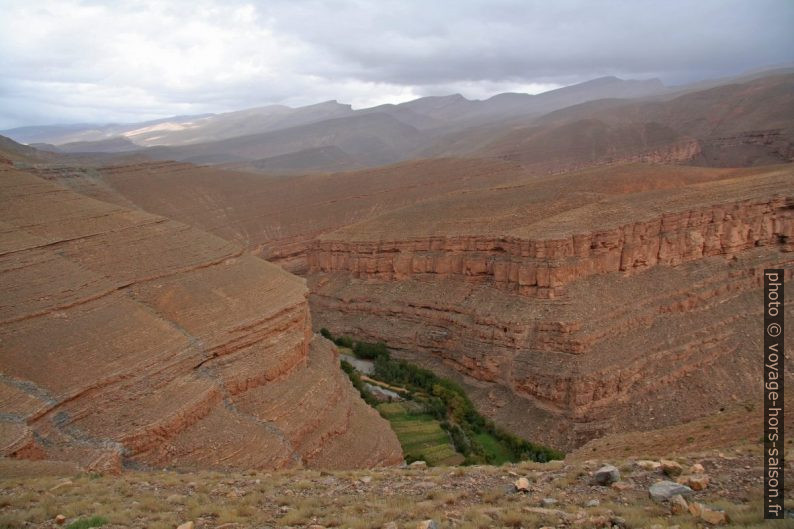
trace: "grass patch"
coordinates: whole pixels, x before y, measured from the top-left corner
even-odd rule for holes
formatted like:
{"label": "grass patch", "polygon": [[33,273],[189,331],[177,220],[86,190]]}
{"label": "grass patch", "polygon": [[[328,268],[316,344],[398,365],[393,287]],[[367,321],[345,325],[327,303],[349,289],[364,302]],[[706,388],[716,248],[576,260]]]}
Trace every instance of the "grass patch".
{"label": "grass patch", "polygon": [[66,526],[66,529],[88,529],[96,527],[100,527],[107,524],[108,520],[101,516],[93,516],[88,518],[82,518],[73,522]]}
{"label": "grass patch", "polygon": [[487,432],[481,432],[474,436],[476,440],[484,450],[486,459],[492,464],[500,465],[513,460],[513,456],[507,447],[506,447],[490,434]]}
{"label": "grass patch", "polygon": [[401,445],[407,461],[425,460],[431,466],[460,464],[464,458],[456,452],[450,441],[448,434],[442,429],[441,424],[430,415],[422,413],[412,413],[405,404],[398,402],[379,404],[376,408],[390,423]]}

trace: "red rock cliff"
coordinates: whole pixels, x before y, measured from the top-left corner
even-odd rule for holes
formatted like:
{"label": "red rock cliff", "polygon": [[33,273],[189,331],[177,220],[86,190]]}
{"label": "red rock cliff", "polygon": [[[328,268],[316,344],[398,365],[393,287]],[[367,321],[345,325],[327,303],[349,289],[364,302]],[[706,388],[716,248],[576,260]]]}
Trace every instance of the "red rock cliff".
{"label": "red rock cliff", "polygon": [[[665,190],[622,195],[545,216],[523,226],[510,214],[510,232],[498,237],[484,229],[473,235],[420,236],[422,231],[437,231],[446,225],[423,216],[424,225],[409,223],[420,214],[408,210],[332,233],[315,242],[309,255],[311,303],[316,325],[373,340],[383,340],[414,360],[443,371],[465,383],[482,410],[519,433],[563,447],[575,446],[604,433],[674,424],[714,411],[729,401],[757,397],[757,325],[762,313],[758,298],[764,268],[785,267],[787,277],[794,277],[794,185],[790,168],[756,176]],[[411,237],[389,237],[396,225]],[[442,209],[462,211],[446,203]]]}

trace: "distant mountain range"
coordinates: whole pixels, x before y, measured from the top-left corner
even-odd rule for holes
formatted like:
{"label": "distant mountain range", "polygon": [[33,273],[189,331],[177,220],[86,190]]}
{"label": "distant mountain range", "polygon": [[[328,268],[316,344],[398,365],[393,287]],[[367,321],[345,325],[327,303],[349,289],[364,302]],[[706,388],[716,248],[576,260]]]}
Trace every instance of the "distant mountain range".
{"label": "distant mountain range", "polygon": [[[784,129],[791,125],[790,80],[793,69],[754,73],[740,78],[702,82],[692,86],[666,87],[659,79],[633,80],[605,77],[535,95],[515,93],[499,94],[485,100],[470,100],[460,95],[426,97],[407,102],[354,110],[351,106],[332,101],[296,108],[274,105],[227,113],[177,117],[132,124],[85,124],[24,127],[0,132],[13,139],[47,151],[65,153],[137,153],[152,159],[168,159],[203,164],[223,164],[254,171],[280,173],[346,170],[377,166],[415,158],[446,156],[488,156],[556,168],[555,158],[565,159],[567,165],[615,157],[638,156],[654,150],[665,162],[682,155],[691,141],[712,140],[720,136],[740,134],[752,130]],[[746,106],[742,89],[734,88],[746,83],[757,84],[768,99]],[[753,147],[730,163],[743,163],[742,155],[770,161],[770,156]],[[721,120],[720,112],[731,110],[742,119]],[[703,144],[692,148],[701,156],[713,156]]]}

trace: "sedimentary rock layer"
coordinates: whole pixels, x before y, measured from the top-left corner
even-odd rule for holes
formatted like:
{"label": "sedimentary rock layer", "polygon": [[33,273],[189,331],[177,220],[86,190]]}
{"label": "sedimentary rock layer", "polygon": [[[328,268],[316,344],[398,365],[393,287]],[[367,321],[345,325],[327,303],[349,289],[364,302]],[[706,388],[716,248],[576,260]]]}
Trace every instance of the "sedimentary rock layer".
{"label": "sedimentary rock layer", "polygon": [[[418,362],[435,367],[466,384],[481,410],[517,432],[567,449],[605,433],[673,424],[717,410],[727,400],[756,397],[758,366],[753,364],[761,268],[773,266],[791,267],[792,166],[741,169],[625,164],[547,176],[528,175],[509,164],[464,160],[433,160],[358,173],[301,177],[282,182],[178,164],[147,164],[100,169],[98,180],[47,175],[78,189],[126,202],[211,230],[287,267],[307,272],[314,325],[362,338],[382,340]],[[675,403],[660,410],[659,400]]]}
{"label": "sedimentary rock layer", "polygon": [[236,244],[162,217],[88,198],[24,172],[4,167],[0,171],[0,427],[0,454],[7,456],[72,460],[92,470],[119,470],[124,463],[148,466],[277,468],[297,466],[355,467],[400,463],[401,449],[387,423],[363,403],[337,365],[337,353],[328,342],[313,336],[303,280],[248,254]]}
{"label": "sedimentary rock layer", "polygon": [[[743,180],[731,180],[706,186],[684,188],[673,193],[652,192],[619,196],[543,218],[534,223],[514,228],[499,237],[488,234],[456,235],[442,233],[408,239],[375,238],[380,226],[378,220],[370,222],[363,233],[354,232],[355,226],[337,235],[329,234],[314,242],[309,251],[308,261],[311,272],[344,271],[361,278],[401,279],[419,274],[458,276],[465,280],[485,281],[492,285],[535,297],[554,297],[564,294],[564,285],[591,275],[612,272],[635,273],[656,265],[671,265],[716,255],[731,256],[753,247],[780,244],[785,251],[794,250],[794,194],[790,193],[791,175],[786,170],[758,178],[749,189]],[[709,198],[715,194],[718,202],[709,204]]]}
{"label": "sedimentary rock layer", "polygon": [[[653,428],[677,423],[709,413],[732,401],[758,397],[760,296],[763,268],[785,268],[787,278],[794,277],[794,172],[787,168],[762,171],[755,175],[646,192],[620,194],[575,208],[561,200],[547,206],[557,214],[504,215],[495,208],[493,224],[469,225],[469,235],[452,233],[468,220],[455,199],[446,198],[436,211],[461,211],[455,219],[435,222],[414,211],[403,210],[326,235],[312,246],[309,281],[315,325],[372,340],[384,340],[406,356],[459,378],[469,389],[482,410],[519,433],[568,449],[604,433]],[[496,203],[510,205],[510,199],[482,195],[469,197],[472,217]],[[532,203],[533,189],[512,189],[512,201]],[[409,224],[418,217],[426,222]]]}

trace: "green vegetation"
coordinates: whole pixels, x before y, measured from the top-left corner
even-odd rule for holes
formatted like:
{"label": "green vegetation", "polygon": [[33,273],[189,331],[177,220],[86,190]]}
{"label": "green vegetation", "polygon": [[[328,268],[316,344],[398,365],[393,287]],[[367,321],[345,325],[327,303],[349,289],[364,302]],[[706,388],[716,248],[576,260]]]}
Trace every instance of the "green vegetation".
{"label": "green vegetation", "polygon": [[88,529],[96,527],[100,527],[109,523],[106,518],[99,516],[93,516],[88,518],[82,518],[71,523],[65,529]]}
{"label": "green vegetation", "polygon": [[360,376],[353,366],[348,362],[342,358],[341,363],[341,368],[349,377],[353,385],[359,392],[364,401],[371,406],[376,407],[379,403],[379,402],[366,387],[360,377]]}
{"label": "green vegetation", "polygon": [[412,403],[393,402],[380,404],[375,407],[390,423],[398,438],[405,454],[406,461],[424,460],[430,465],[456,465],[463,462],[464,457],[451,445],[449,435],[442,429],[441,424],[430,415],[412,408]]}
{"label": "green vegetation", "polygon": [[322,336],[334,342],[337,346],[342,347],[349,349],[353,349],[353,340],[347,336],[333,337],[331,333],[325,328],[321,328],[320,332]]}
{"label": "green vegetation", "polygon": [[359,342],[355,342],[353,348],[353,352],[356,357],[361,359],[374,360],[383,357],[388,357],[389,355],[388,349],[385,344],[381,342],[375,343]]}
{"label": "green vegetation", "polygon": [[474,436],[476,440],[486,453],[486,458],[495,464],[499,465],[512,460],[512,455],[506,446],[502,444],[495,438],[487,432],[481,432]]}
{"label": "green vegetation", "polygon": [[385,409],[367,390],[356,371],[348,362],[342,361],[342,366],[366,402],[376,407],[392,424],[406,454],[414,455],[406,446],[414,449],[412,432],[405,430],[402,437],[396,428],[407,428],[406,424],[395,426],[398,415],[402,421],[417,422],[423,417],[436,421],[458,453],[464,457],[464,464],[499,464],[524,460],[543,462],[563,458],[564,454],[551,448],[524,440],[498,427],[490,420],[479,414],[461,386],[452,381],[438,376],[431,371],[402,360],[392,359],[385,344],[356,341],[347,336],[335,337],[325,328],[320,332],[339,346],[351,348],[356,357],[374,361],[374,371],[371,378],[393,385],[404,387],[408,390],[407,398],[419,405],[418,409],[404,407],[399,413],[391,402]]}

